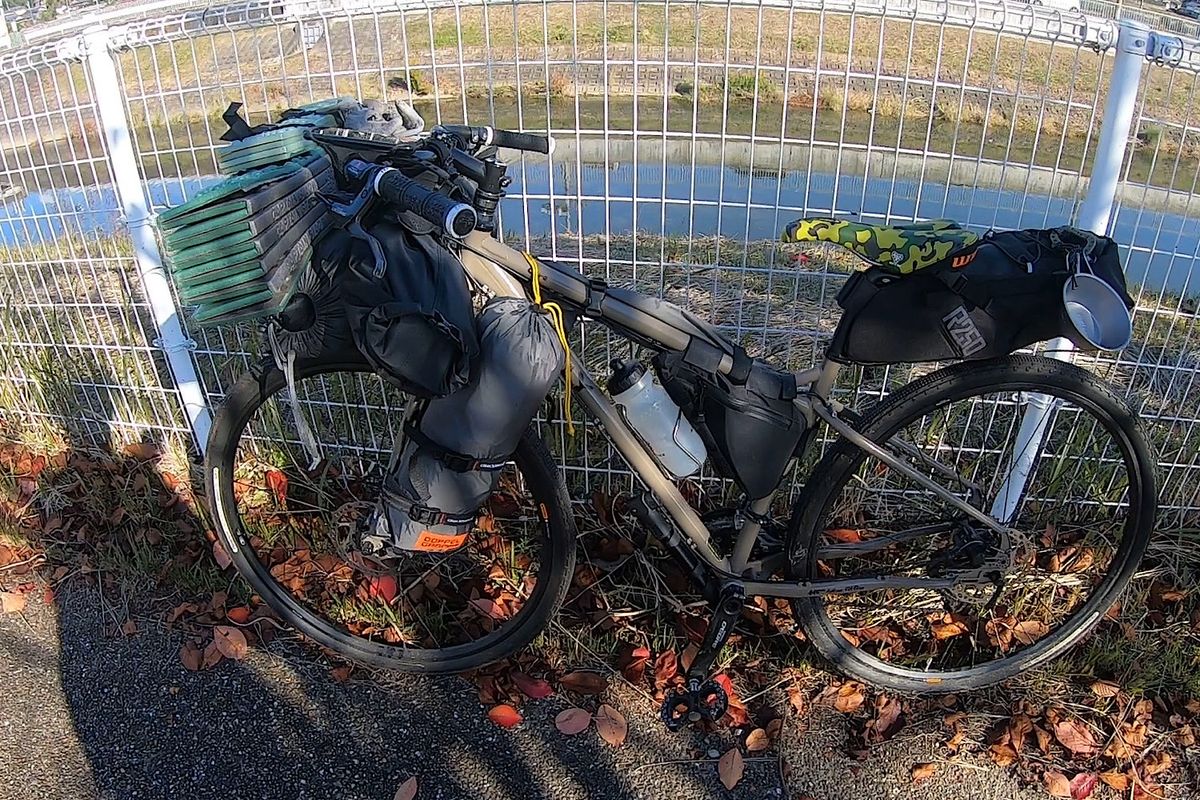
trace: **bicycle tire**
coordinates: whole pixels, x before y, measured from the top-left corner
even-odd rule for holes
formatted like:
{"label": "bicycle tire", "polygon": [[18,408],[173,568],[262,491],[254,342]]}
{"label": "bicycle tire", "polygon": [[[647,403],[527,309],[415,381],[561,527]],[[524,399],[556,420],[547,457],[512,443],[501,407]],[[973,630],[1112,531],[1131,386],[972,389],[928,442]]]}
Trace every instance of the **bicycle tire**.
{"label": "bicycle tire", "polygon": [[[260,372],[246,373],[236,382],[215,416],[205,456],[205,482],[216,533],[241,575],[282,620],[306,636],[352,660],[375,667],[425,673],[452,673],[474,669],[511,655],[532,641],[546,626],[566,596],[574,572],[576,529],[564,481],[548,449],[532,427],[526,430],[512,458],[526,480],[536,503],[542,506],[546,532],[543,574],[531,595],[504,636],[481,647],[472,642],[438,649],[423,649],[387,644],[353,635],[312,612],[272,579],[269,568],[258,559],[243,531],[234,490],[233,467],[241,435],[256,410],[287,385],[283,373],[273,365],[265,365]],[[374,373],[366,362],[321,358],[296,361],[295,380],[339,372]]]}
{"label": "bicycle tire", "polygon": [[[943,403],[988,392],[1035,391],[1040,387],[1053,388],[1103,418],[1122,449],[1122,455],[1135,466],[1130,475],[1129,506],[1137,515],[1108,568],[1101,586],[1052,633],[1013,656],[962,670],[928,671],[898,667],[863,651],[842,635],[824,611],[825,603],[819,596],[795,600],[792,608],[809,639],[822,656],[837,669],[863,682],[906,694],[936,694],[983,689],[1057,658],[1091,632],[1128,586],[1145,551],[1153,529],[1156,506],[1155,464],[1135,414],[1121,398],[1091,373],[1072,364],[1041,357],[1011,356],[985,362],[963,363],[940,369],[901,388],[854,421],[854,428],[875,443],[884,443],[903,427]],[[816,553],[831,505],[868,456],[845,438],[835,442],[814,471],[814,476],[796,502],[789,527],[787,545],[794,577],[812,580],[818,576]]]}

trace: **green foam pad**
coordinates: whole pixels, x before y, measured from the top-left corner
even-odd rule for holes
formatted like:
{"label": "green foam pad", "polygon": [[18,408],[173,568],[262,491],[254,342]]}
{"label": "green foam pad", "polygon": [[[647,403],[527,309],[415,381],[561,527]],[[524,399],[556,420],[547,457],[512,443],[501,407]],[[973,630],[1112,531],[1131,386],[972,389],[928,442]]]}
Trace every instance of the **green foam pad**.
{"label": "green foam pad", "polygon": [[[212,305],[201,305],[192,318],[201,325],[232,323],[244,319],[251,319],[273,313],[271,310],[259,310],[271,299],[271,292],[265,288],[259,292],[245,295],[225,302]],[[245,312],[249,309],[254,309],[249,313],[245,313],[235,316],[235,312]]]}
{"label": "green foam pad", "polygon": [[[159,229],[164,232],[164,240],[172,236],[171,232],[225,214],[239,213],[243,217],[248,217],[279,202],[294,192],[325,193],[336,191],[336,181],[329,159],[320,158],[284,177],[271,180],[224,200],[195,208],[183,215],[173,215],[165,221],[160,217],[158,224]],[[239,181],[250,172],[227,180]]]}
{"label": "green foam pad", "polygon": [[249,259],[239,259],[231,263],[220,264],[215,266],[203,265],[203,268],[175,274],[175,282],[182,288],[236,274],[247,276],[246,280],[254,280],[262,277],[263,273],[261,262],[255,258]]}
{"label": "green foam pad", "polygon": [[296,116],[283,118],[276,124],[281,127],[300,127],[319,128],[336,127],[338,123],[337,118],[329,114],[305,114]]}
{"label": "green foam pad", "polygon": [[211,218],[183,227],[164,235],[163,242],[168,252],[179,253],[188,248],[202,246],[210,242],[236,236],[247,231],[254,237],[260,236],[295,209],[304,209],[299,213],[305,213],[317,204],[324,203],[314,191],[301,190],[290,193],[275,203],[251,216],[245,216],[244,212],[238,211]]}
{"label": "green foam pad", "polygon": [[180,291],[181,298],[188,303],[201,304],[220,302],[267,288],[261,279],[261,267],[257,278],[248,280],[246,276],[236,275],[186,288]]}
{"label": "green foam pad", "polygon": [[315,158],[311,156],[295,159],[284,163],[250,171],[224,180],[200,192],[186,202],[160,212],[157,216],[157,223],[160,228],[173,228],[187,223],[193,213],[219,202],[236,199],[264,184],[293,176],[302,171],[309,172],[305,179],[313,177],[314,171],[328,169],[329,159],[322,154]]}
{"label": "green foam pad", "polygon": [[316,146],[306,138],[306,129],[296,127],[272,129],[231,143],[217,152],[218,165],[223,172],[232,173],[240,172],[279,161],[284,161],[313,150]]}
{"label": "green foam pad", "polygon": [[340,96],[340,97],[324,99],[299,106],[293,111],[313,114],[317,113],[326,114],[340,111],[344,112],[358,107],[360,103],[356,98],[349,96]]}

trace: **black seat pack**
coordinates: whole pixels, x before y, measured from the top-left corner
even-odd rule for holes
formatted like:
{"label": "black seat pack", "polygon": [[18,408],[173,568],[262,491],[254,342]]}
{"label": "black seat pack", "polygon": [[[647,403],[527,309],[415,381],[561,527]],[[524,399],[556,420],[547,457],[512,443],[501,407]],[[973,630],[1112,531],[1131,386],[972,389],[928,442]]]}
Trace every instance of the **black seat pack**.
{"label": "black seat pack", "polygon": [[844,312],[826,353],[834,361],[867,365],[989,358],[1001,356],[1040,341],[1066,336],[1082,349],[1094,349],[1071,325],[1063,301],[1063,287],[1080,259],[1115,290],[1129,309],[1134,304],[1128,293],[1114,240],[1065,228],[990,233],[970,251],[911,274],[901,275],[874,266],[851,275],[836,298]]}

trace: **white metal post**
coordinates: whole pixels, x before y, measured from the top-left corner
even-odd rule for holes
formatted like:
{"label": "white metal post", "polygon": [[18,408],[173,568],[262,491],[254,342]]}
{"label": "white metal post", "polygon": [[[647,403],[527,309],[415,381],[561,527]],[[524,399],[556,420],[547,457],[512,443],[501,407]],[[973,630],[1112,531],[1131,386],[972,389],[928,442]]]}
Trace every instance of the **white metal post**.
{"label": "white metal post", "polygon": [[140,279],[154,318],[158,336],[157,344],[165,353],[170,372],[199,451],[203,454],[211,424],[211,415],[198,379],[191,353],[193,344],[184,334],[176,305],[164,272],[140,169],[133,147],[121,86],[110,50],[109,28],[96,26],[83,31],[86,63],[92,82],[96,106],[104,132],[107,153],[116,195],[132,240]]}
{"label": "white metal post", "polygon": [[[1100,235],[1107,233],[1133,119],[1136,99],[1145,58],[1152,50],[1152,33],[1145,25],[1129,20],[1122,20],[1118,31],[1112,77],[1088,190],[1077,214],[1076,226]],[[1052,408],[1051,397],[1030,394],[1016,441],[1013,463],[993,502],[991,516],[1007,524],[1014,516],[1039,453]],[[1047,352],[1050,357],[1069,361],[1075,346],[1068,338],[1058,337],[1047,344]]]}

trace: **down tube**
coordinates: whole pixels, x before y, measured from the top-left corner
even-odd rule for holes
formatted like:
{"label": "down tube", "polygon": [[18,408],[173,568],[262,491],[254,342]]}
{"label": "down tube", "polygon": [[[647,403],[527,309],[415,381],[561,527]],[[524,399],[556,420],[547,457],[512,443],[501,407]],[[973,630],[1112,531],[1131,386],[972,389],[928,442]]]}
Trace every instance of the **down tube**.
{"label": "down tube", "polygon": [[631,431],[617,411],[592,378],[572,354],[572,368],[580,399],[591,413],[600,421],[618,450],[641,480],[647,485],[680,530],[693,544],[702,558],[712,566],[724,570],[728,569],[727,561],[713,550],[707,528],[676,487],[664,474]]}

